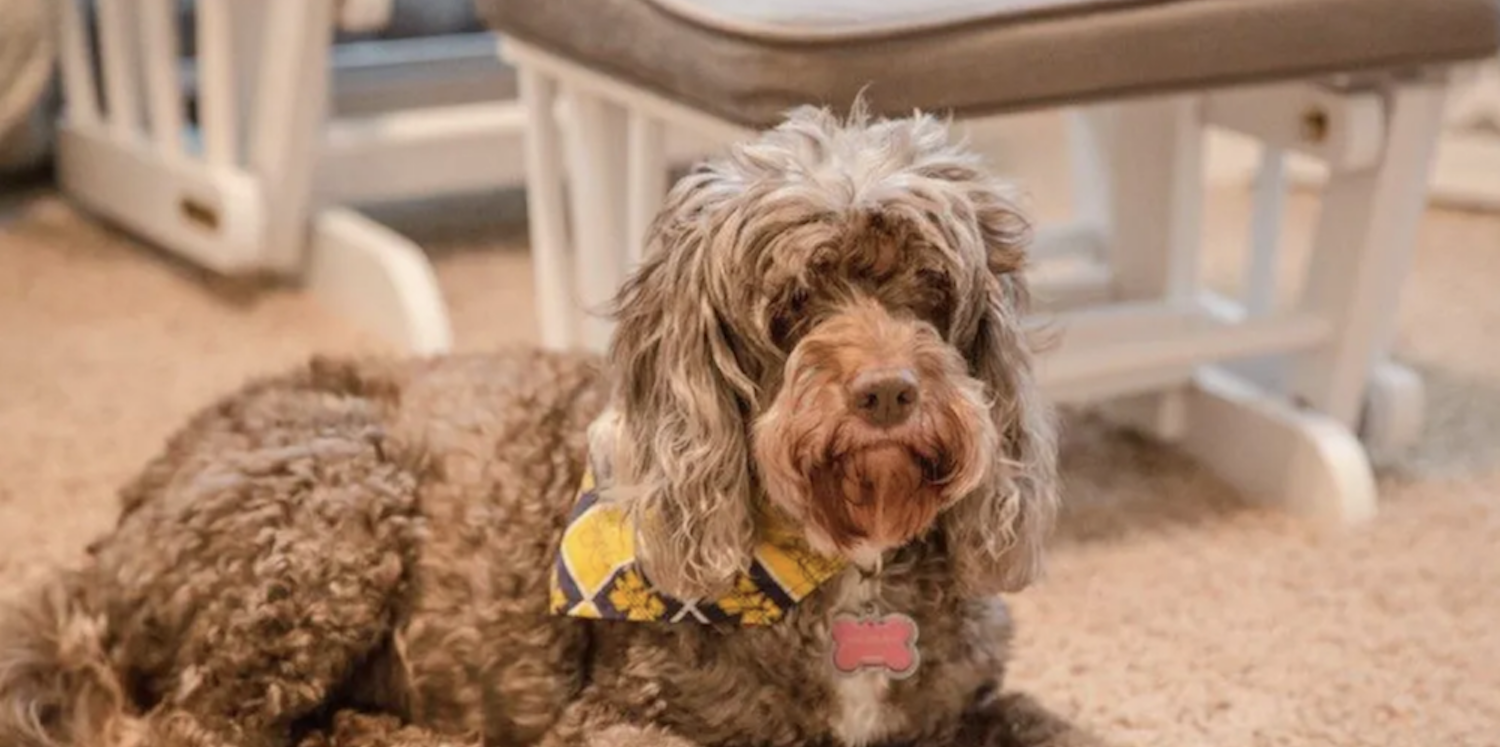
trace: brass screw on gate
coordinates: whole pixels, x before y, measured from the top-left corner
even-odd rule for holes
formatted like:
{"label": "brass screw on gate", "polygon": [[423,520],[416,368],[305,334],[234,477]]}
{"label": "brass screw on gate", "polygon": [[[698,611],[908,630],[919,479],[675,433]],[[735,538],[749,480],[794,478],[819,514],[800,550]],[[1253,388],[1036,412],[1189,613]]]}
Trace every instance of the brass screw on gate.
{"label": "brass screw on gate", "polygon": [[1304,140],[1313,143],[1322,143],[1328,135],[1329,123],[1327,112],[1321,109],[1315,108],[1304,113],[1301,124],[1301,133]]}

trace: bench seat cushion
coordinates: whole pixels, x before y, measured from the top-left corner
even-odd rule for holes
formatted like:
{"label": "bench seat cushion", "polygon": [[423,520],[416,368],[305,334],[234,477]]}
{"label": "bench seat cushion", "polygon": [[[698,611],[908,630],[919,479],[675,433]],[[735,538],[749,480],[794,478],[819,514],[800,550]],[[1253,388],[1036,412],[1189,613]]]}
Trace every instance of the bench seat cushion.
{"label": "bench seat cushion", "polygon": [[876,111],[905,114],[915,108],[967,116],[1164,92],[1367,71],[1390,73],[1484,57],[1500,50],[1500,0],[879,0],[477,0],[482,17],[494,30],[741,125],[766,126],[779,120],[787,108],[807,102],[845,108],[862,88]]}

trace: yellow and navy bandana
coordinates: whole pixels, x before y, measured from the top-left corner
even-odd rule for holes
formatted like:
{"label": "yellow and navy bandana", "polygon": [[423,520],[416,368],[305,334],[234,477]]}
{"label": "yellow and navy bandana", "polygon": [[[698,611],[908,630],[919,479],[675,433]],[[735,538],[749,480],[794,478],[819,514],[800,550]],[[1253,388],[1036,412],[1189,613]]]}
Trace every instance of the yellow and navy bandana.
{"label": "yellow and navy bandana", "polygon": [[553,569],[550,606],[552,613],[582,618],[645,621],[735,622],[748,626],[763,626],[778,623],[793,606],[843,569],[841,562],[812,553],[792,531],[765,525],[748,573],[737,575],[733,591],[715,600],[680,601],[653,590],[641,570],[635,552],[634,528],[624,507],[601,502],[591,472],[584,475],[577,504],[571,514]]}

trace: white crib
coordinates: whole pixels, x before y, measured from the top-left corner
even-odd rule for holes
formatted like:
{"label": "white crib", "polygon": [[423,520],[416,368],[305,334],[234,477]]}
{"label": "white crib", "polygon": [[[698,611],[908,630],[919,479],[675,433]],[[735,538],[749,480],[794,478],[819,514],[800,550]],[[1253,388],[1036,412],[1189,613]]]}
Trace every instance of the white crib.
{"label": "white crib", "polygon": [[404,93],[499,73],[492,34],[481,33],[423,39],[332,44],[337,20],[346,27],[378,25],[391,0],[195,0],[196,58],[179,53],[179,0],[95,0],[93,18],[83,0],[58,0],[57,15],[65,105],[58,138],[58,175],[67,195],[133,234],[219,274],[280,276],[304,283],[332,305],[410,352],[426,354],[447,350],[452,340],[444,304],[425,255],[405,238],[342,204],[521,183],[522,110],[515,101],[477,99],[439,107],[396,109],[354,118],[330,118],[331,84],[336,79],[348,88],[398,101]]}

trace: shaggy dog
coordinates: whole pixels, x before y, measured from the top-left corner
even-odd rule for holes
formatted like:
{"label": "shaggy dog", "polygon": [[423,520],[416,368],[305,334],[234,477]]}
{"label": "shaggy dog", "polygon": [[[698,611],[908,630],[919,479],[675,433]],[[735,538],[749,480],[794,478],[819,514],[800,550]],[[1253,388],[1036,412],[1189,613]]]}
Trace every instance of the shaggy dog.
{"label": "shaggy dog", "polygon": [[[0,743],[8,747],[265,747],[335,745],[1077,745],[1093,741],[1001,686],[1011,626],[999,596],[1034,580],[1057,500],[1052,416],[1037,395],[1022,329],[1024,221],[999,185],[935,118],[876,120],[809,109],[676,184],[651,232],[647,258],[616,300],[617,333],[605,358],[531,351],[417,361],[320,361],[246,387],[196,416],[123,492],[118,528],[89,548],[89,559],[7,612],[0,628]],[[567,596],[558,575],[566,528],[583,513],[580,493],[602,506],[633,569],[611,593],[617,619]],[[776,556],[809,581],[782,599],[758,586]]]}

